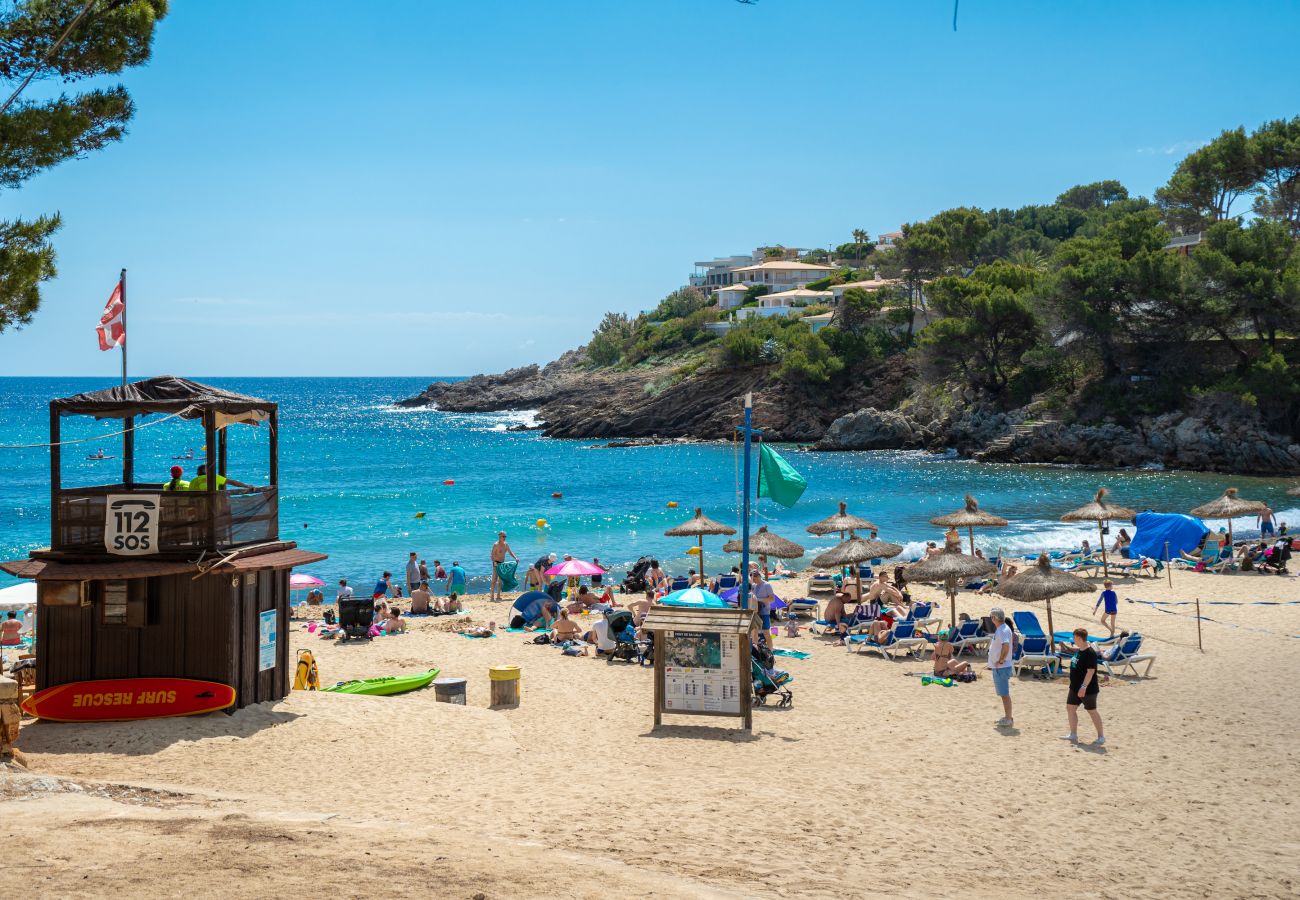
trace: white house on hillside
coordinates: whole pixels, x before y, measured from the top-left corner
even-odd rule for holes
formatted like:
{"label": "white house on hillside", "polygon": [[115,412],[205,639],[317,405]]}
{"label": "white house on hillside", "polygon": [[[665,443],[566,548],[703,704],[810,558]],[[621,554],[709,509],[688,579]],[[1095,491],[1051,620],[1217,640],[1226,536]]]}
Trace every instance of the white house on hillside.
{"label": "white house on hillside", "polygon": [[904,282],[900,279],[886,279],[876,278],[871,280],[866,280],[831,286],[829,290],[833,293],[833,301],[836,305],[841,301],[845,292],[852,288],[859,288],[871,292],[888,287],[900,287]]}
{"label": "white house on hillside", "polygon": [[762,284],[777,289],[790,289],[801,288],[810,282],[824,278],[836,271],[832,266],[799,262],[790,260],[766,260],[760,263],[736,268],[730,273],[733,283]]}
{"label": "white house on hillside", "polygon": [[748,287],[742,283],[718,288],[714,293],[717,298],[719,309],[724,310],[735,309],[741,305]]}

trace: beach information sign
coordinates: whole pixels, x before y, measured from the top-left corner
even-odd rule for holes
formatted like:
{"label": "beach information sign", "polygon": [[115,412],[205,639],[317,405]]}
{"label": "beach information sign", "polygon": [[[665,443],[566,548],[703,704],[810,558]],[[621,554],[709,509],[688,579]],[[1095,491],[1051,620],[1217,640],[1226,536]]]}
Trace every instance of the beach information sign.
{"label": "beach information sign", "polygon": [[117,555],[137,556],[157,553],[158,541],[160,497],[156,495],[129,494],[125,495],[107,495],[105,508],[104,543],[108,552]]}
{"label": "beach information sign", "polygon": [[656,606],[652,607],[641,627],[655,637],[654,658],[655,726],[661,725],[663,715],[724,716],[741,718],[745,729],[750,731],[752,724],[752,690],[749,633],[755,618],[752,610]]}
{"label": "beach information sign", "polygon": [[693,631],[668,631],[664,633],[665,653],[665,712],[688,712],[705,711],[740,715],[739,639],[738,635]]}
{"label": "beach information sign", "polygon": [[260,613],[259,620],[259,671],[274,669],[276,662],[277,628],[276,629],[277,610],[271,609]]}

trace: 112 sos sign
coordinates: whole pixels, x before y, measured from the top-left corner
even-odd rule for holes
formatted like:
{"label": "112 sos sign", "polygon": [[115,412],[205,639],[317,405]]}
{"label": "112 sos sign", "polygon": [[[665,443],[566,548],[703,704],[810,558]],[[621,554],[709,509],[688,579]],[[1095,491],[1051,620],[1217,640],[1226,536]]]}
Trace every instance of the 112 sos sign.
{"label": "112 sos sign", "polygon": [[118,555],[145,555],[157,552],[158,540],[160,497],[156,495],[109,495],[107,499],[104,535],[105,546],[108,552]]}

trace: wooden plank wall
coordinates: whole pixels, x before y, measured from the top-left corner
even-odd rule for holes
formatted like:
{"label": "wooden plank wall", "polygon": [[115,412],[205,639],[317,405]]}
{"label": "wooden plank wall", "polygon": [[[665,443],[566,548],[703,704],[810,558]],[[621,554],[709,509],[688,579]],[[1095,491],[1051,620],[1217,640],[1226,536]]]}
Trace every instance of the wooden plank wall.
{"label": "wooden plank wall", "polygon": [[[287,697],[291,686],[288,605],[288,570],[266,570],[251,573],[210,575],[195,579],[187,574],[150,578],[147,590],[151,624],[139,628],[99,625],[99,605],[80,607],[40,607],[41,626],[37,649],[38,689],[75,681],[124,677],[185,677],[234,685],[237,692],[236,708]],[[274,669],[259,673],[260,612],[277,610],[277,655]]]}

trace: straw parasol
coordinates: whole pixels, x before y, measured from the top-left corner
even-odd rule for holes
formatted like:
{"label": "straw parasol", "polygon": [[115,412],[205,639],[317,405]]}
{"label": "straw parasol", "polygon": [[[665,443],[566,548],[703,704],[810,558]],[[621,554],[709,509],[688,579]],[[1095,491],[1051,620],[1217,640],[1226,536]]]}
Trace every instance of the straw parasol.
{"label": "straw parasol", "polygon": [[1092,502],[1065,514],[1060,518],[1065,522],[1094,521],[1098,524],[1100,546],[1103,559],[1104,576],[1109,576],[1104,529],[1104,523],[1114,520],[1132,520],[1137,513],[1133,510],[1107,503],[1105,498],[1109,491],[1102,486],[1097,492]]}
{"label": "straw parasol", "polygon": [[664,532],[665,536],[676,537],[698,537],[700,572],[702,577],[704,570],[703,537],[707,535],[732,535],[736,533],[735,529],[704,516],[701,507],[696,507],[694,516],[682,524]]}
{"label": "straw parasol", "polygon": [[1228,519],[1228,549],[1231,556],[1233,545],[1232,518],[1240,516],[1249,515],[1257,515],[1267,508],[1267,504],[1257,501],[1249,501],[1237,497],[1237,489],[1229,487],[1222,496],[1191,511],[1191,515],[1204,519]]}
{"label": "straw parasol", "polygon": [[1054,645],[1055,636],[1051,602],[1053,598],[1070,593],[1091,593],[1094,589],[1090,583],[1081,578],[1053,568],[1046,553],[1041,553],[1035,566],[1026,569],[996,587],[994,592],[1009,599],[1024,602],[1046,601],[1049,639]]}
{"label": "straw parasol", "polygon": [[902,553],[902,546],[886,542],[855,537],[851,537],[835,547],[814,558],[813,565],[819,568],[841,568],[847,565],[853,565],[858,601],[862,598],[860,563],[868,560],[880,558],[892,558]]}
{"label": "straw parasol", "polygon": [[[804,556],[805,549],[794,542],[768,531],[766,526],[761,526],[750,538],[750,552],[759,556],[765,571],[767,558],[772,557],[780,559],[794,559]],[[743,543],[739,538],[726,543],[723,547],[723,553],[738,553],[743,551]]]}
{"label": "straw parasol", "polygon": [[947,527],[964,527],[968,529],[971,556],[974,554],[973,527],[1004,527],[1009,524],[1007,520],[979,509],[977,500],[970,495],[966,495],[964,508],[953,513],[930,519],[931,524]]}
{"label": "straw parasol", "polygon": [[839,512],[820,521],[808,526],[806,530],[813,535],[821,536],[838,532],[842,536],[847,532],[853,532],[859,530],[870,530],[878,528],[875,524],[867,520],[847,513],[845,502],[839,502]]}
{"label": "straw parasol", "polygon": [[986,560],[972,555],[963,554],[958,547],[947,547],[941,552],[906,567],[905,572],[908,581],[943,582],[950,599],[951,609],[951,621],[954,627],[957,619],[956,606],[957,580],[991,574],[996,571],[996,567]]}

